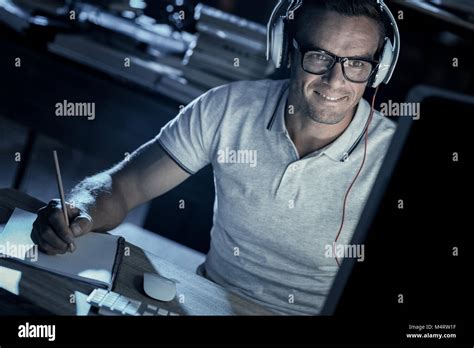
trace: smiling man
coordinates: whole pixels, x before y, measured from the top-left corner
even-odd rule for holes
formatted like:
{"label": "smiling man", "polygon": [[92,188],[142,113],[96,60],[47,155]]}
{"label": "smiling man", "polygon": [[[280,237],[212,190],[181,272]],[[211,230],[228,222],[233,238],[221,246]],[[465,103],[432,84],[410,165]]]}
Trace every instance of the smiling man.
{"label": "smiling man", "polygon": [[[102,173],[86,179],[73,190],[69,198],[75,202],[75,208],[69,207],[71,226],[65,226],[57,200],[41,210],[32,234],[43,250],[52,253],[66,253],[68,243],[87,232],[108,230],[118,225],[129,210],[146,201],[165,193],[208,164],[213,164],[216,193],[210,252],[198,273],[281,314],[316,314],[320,312],[338,269],[338,259],[326,253],[327,245],[349,243],[371,188],[374,182],[396,126],[376,111],[370,119],[370,105],[361,97],[373,75],[386,36],[376,0],[322,0],[306,2],[295,14],[295,21],[290,24],[291,74],[288,80],[241,81],[213,89],[194,101],[162,129],[158,136],[137,150],[129,159]],[[254,163],[246,163],[220,155],[224,151],[229,154],[243,152],[253,154]],[[355,182],[344,206],[345,197],[356,177]],[[345,216],[343,224],[341,217],[345,206]]]}
{"label": "smiling man", "polygon": [[[376,65],[376,55],[384,43],[385,33],[384,25],[377,20],[380,16],[375,6],[375,1],[329,1],[310,2],[298,11],[302,14],[296,18],[296,22],[291,28],[290,43],[293,47],[290,88],[288,101],[290,105],[294,105],[295,115],[291,117],[286,116],[288,130],[298,150],[303,154],[309,153],[330,143],[340,135],[350,124]],[[338,57],[353,57],[360,58],[340,64],[337,60]]]}

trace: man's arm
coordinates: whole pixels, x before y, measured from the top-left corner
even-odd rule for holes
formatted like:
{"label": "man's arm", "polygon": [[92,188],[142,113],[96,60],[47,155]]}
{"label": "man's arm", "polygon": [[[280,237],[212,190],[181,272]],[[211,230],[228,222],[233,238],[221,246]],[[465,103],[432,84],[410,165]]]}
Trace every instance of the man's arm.
{"label": "man's arm", "polygon": [[54,200],[38,212],[38,217],[33,226],[32,238],[39,245],[42,250],[51,254],[64,253],[68,250],[67,244],[74,242],[74,238],[92,231],[100,232],[109,230],[119,225],[125,218],[128,212],[135,207],[151,199],[162,195],[186,180],[190,175],[177,164],[162,148],[156,139],[154,139],[140,147],[128,158],[106,171],[85,179],[76,186],[68,197],[68,212],[71,223],[70,227],[65,224],[58,200]]}

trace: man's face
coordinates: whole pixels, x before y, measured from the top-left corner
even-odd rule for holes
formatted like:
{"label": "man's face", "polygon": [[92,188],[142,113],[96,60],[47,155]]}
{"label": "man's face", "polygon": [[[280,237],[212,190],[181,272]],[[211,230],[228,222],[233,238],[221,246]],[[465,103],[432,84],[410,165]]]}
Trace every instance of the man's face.
{"label": "man's face", "polygon": [[[347,116],[351,117],[359,101],[362,97],[367,83],[354,83],[345,79],[340,62],[336,63],[333,69],[322,75],[316,75],[305,72],[301,65],[301,54],[296,48],[292,58],[290,90],[294,98],[295,109],[300,113],[309,117],[316,122],[326,124],[336,124],[342,121]],[[309,15],[304,16],[310,19],[311,24],[304,26],[296,35],[296,39],[302,47],[317,47],[341,57],[359,56],[373,59],[379,43],[379,29],[376,21],[367,17],[350,17],[341,15],[335,12],[320,12]],[[329,100],[328,97],[336,100]]]}

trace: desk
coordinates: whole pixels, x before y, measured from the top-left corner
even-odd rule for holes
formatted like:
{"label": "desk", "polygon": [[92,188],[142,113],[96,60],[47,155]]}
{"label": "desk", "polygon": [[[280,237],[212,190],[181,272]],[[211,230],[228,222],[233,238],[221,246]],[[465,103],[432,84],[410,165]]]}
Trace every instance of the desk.
{"label": "desk", "polygon": [[[182,315],[273,315],[271,311],[228,291],[222,287],[202,277],[188,271],[183,270],[168,262],[126,241],[125,246],[129,251],[129,256],[124,256],[118,275],[115,286],[113,290],[125,296],[175,312]],[[92,291],[94,287],[90,285],[26,266],[8,259],[0,259],[0,266],[12,271],[21,276],[17,288],[18,294],[32,303],[57,315],[78,315],[78,302],[70,300],[73,298],[83,302],[84,297]],[[176,281],[177,285],[177,295],[173,301],[165,303],[154,300],[144,295],[143,286],[143,272],[154,272]],[[44,203],[32,197],[15,190],[3,189],[0,193],[0,207],[12,211],[15,207],[35,213]]]}

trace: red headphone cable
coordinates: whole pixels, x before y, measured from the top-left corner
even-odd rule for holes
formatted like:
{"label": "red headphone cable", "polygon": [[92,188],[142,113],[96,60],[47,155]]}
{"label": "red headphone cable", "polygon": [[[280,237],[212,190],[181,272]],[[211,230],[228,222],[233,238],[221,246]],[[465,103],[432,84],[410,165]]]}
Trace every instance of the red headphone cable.
{"label": "red headphone cable", "polygon": [[379,87],[377,86],[374,93],[372,100],[371,108],[371,112],[369,116],[367,127],[365,131],[364,154],[362,162],[354,178],[345,194],[343,203],[341,223],[337,234],[334,242],[333,243],[333,251],[335,259],[340,268],[340,263],[337,257],[336,252],[336,244],[338,240],[344,225],[345,214],[345,210],[348,196],[354,184],[361,172],[365,163],[367,151],[368,141],[368,132],[370,124],[373,118],[375,100]]}

